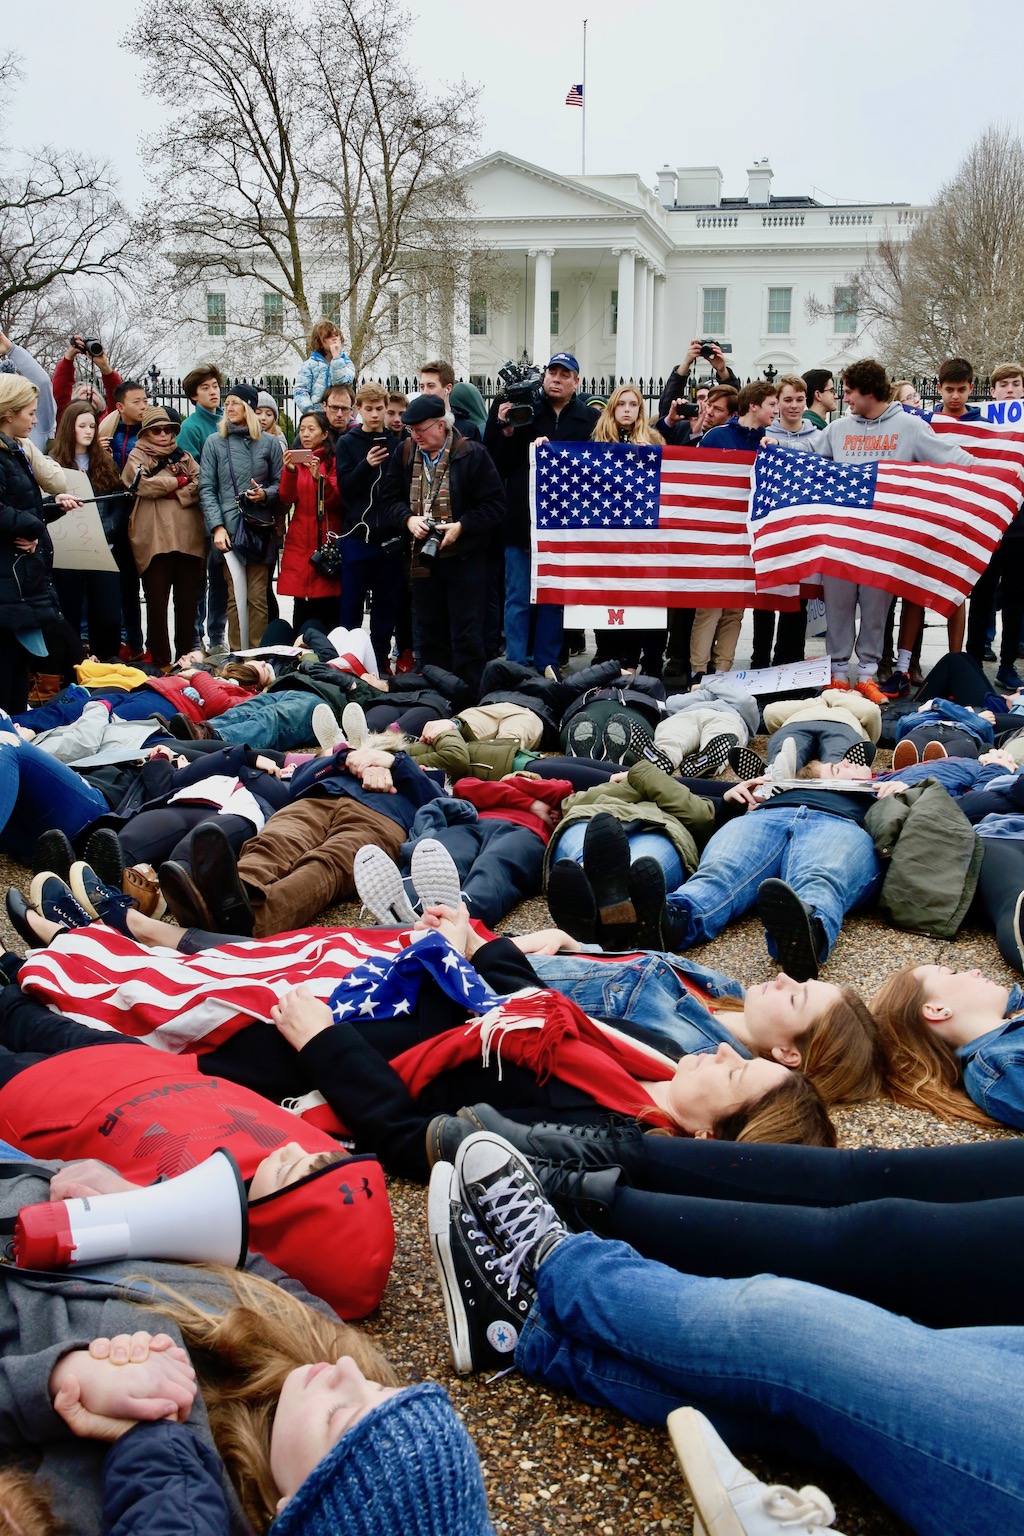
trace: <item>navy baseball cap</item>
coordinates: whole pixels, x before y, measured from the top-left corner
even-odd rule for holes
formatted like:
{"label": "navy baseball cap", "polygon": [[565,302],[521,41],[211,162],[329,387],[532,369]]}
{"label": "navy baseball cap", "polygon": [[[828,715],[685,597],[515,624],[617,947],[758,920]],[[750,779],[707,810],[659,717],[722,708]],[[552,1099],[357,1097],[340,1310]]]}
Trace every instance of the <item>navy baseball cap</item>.
{"label": "navy baseball cap", "polygon": [[576,358],[571,354],[567,352],[560,352],[553,355],[546,366],[549,369],[556,366],[560,366],[578,374],[580,370],[579,364]]}

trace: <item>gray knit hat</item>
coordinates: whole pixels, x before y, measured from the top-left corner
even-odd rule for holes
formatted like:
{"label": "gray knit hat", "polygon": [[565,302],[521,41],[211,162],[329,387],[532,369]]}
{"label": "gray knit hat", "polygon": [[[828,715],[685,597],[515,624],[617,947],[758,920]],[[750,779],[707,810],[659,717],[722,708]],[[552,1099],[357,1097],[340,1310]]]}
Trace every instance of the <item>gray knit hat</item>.
{"label": "gray knit hat", "polygon": [[269,392],[262,390],[258,392],[256,409],[266,408],[272,410],[274,415],[276,421],[279,415],[279,408],[277,402]]}
{"label": "gray knit hat", "polygon": [[475,1447],[442,1388],[429,1382],[405,1390],[382,1403],[345,1434],[331,1452],[319,1462],[272,1525],[269,1536],[416,1536],[496,1536],[487,1512],[486,1495]]}

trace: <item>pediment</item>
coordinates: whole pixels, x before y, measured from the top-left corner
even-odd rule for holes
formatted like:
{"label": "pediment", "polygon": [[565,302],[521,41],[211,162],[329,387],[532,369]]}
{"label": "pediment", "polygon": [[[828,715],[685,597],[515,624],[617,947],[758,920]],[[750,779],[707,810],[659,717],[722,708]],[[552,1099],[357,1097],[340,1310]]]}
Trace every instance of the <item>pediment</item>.
{"label": "pediment", "polygon": [[491,217],[506,219],[517,216],[562,218],[577,216],[638,216],[641,210],[625,201],[591,190],[545,169],[502,152],[496,152],[464,167],[463,174],[468,183],[476,217],[483,219]]}

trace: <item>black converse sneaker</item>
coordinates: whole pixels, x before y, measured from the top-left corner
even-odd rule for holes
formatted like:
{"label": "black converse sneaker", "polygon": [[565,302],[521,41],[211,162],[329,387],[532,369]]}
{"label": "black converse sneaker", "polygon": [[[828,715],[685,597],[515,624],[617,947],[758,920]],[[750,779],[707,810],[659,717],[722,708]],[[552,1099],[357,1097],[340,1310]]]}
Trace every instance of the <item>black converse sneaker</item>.
{"label": "black converse sneaker", "polygon": [[535,1290],[508,1256],[501,1253],[463,1197],[454,1166],[441,1160],[433,1166],[428,1193],[428,1232],[443,1295],[455,1370],[460,1374],[490,1369],[504,1370],[514,1365],[514,1354],[522,1327],[535,1299]]}
{"label": "black converse sneaker", "polygon": [[512,1286],[526,1282],[532,1289],[538,1266],[568,1233],[548,1199],[530,1164],[513,1145],[495,1132],[483,1131],[467,1138],[458,1149],[455,1165],[462,1200],[476,1222],[502,1254]]}

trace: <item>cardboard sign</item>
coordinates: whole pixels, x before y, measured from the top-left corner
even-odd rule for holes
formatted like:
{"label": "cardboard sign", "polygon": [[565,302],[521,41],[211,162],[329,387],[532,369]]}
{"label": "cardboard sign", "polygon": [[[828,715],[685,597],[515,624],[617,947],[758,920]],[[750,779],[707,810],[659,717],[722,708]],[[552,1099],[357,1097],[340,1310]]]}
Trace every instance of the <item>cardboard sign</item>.
{"label": "cardboard sign", "polygon": [[56,569],[109,571],[114,573],[118,569],[113,556],[108,548],[98,509],[95,505],[86,503],[49,524],[48,529],[54,552],[54,565]]}

